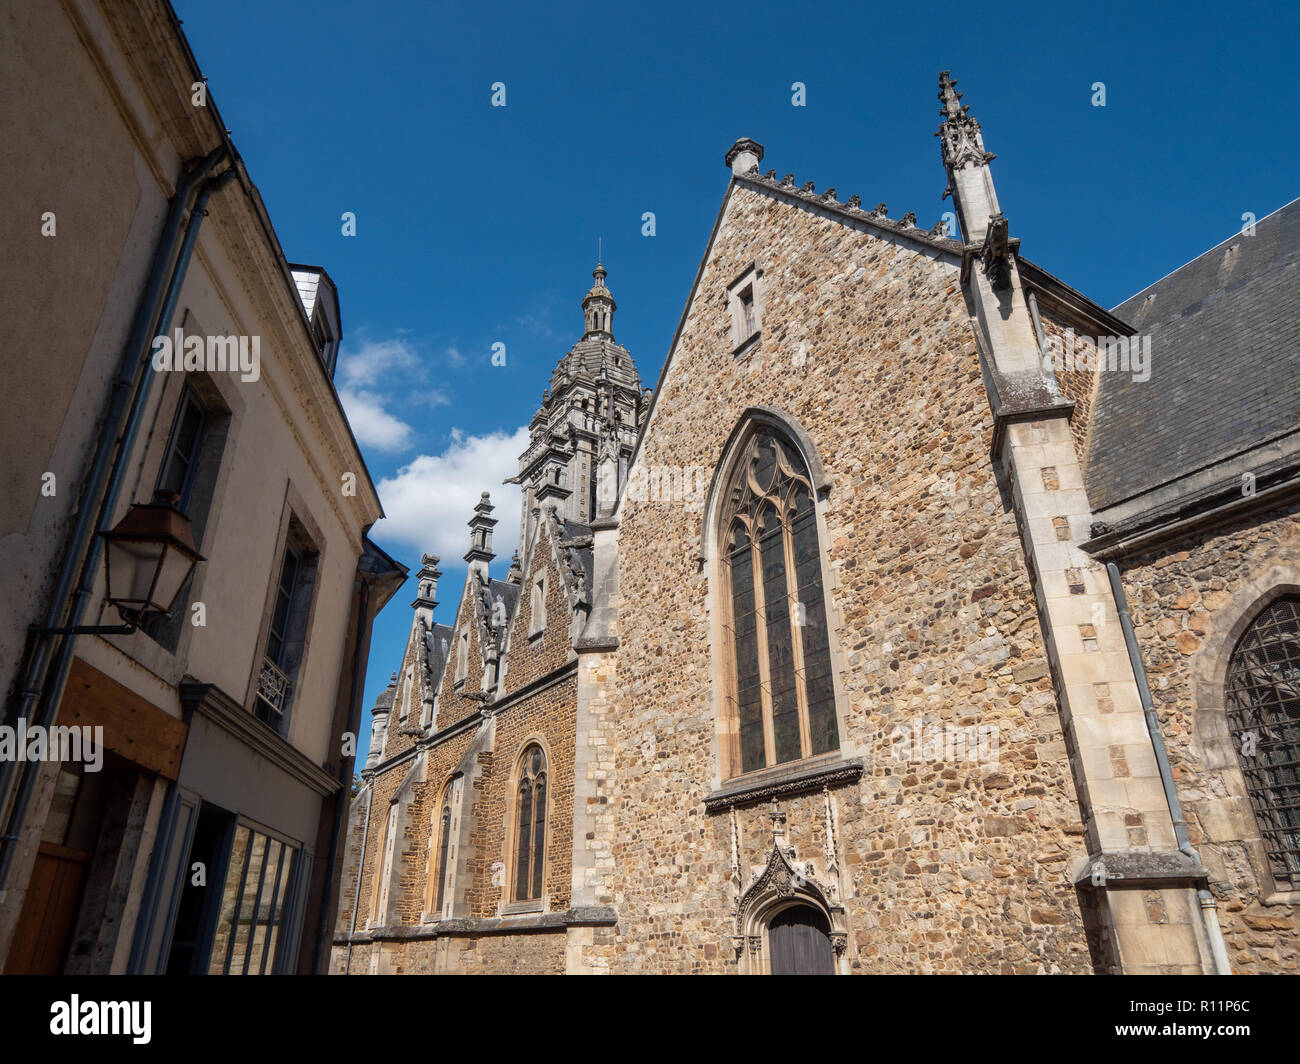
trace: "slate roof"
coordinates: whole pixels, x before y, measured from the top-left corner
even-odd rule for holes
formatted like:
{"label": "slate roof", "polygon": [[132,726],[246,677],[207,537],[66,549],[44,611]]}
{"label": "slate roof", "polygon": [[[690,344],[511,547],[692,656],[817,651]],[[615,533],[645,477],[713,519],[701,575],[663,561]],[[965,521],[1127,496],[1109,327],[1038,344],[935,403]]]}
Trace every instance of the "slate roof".
{"label": "slate roof", "polygon": [[1151,342],[1151,379],[1143,384],[1124,372],[1101,372],[1086,479],[1090,502],[1098,511],[1247,451],[1267,441],[1300,429],[1300,198],[1256,223],[1254,235],[1237,234],[1124,302],[1112,312]]}
{"label": "slate roof", "polygon": [[599,378],[603,363],[613,377],[623,376],[639,382],[639,378],[630,352],[623,346],[611,340],[591,338],[578,340],[560,360],[552,377],[553,383],[562,380],[567,366],[575,373],[593,380]]}
{"label": "slate roof", "polygon": [[308,318],[310,319],[314,311],[320,280],[320,272],[301,268],[294,268],[291,272]]}
{"label": "slate roof", "polygon": [[450,626],[434,623],[425,635],[427,654],[427,668],[430,679],[436,685],[442,674],[454,636],[454,631]]}
{"label": "slate roof", "polygon": [[397,689],[396,680],[396,674],[394,673],[388,686],[378,694],[373,710],[391,710],[394,704]]}
{"label": "slate roof", "polygon": [[519,586],[505,581],[490,578],[487,583],[481,586],[482,604],[485,618],[491,618],[492,609],[497,597],[501,596],[506,612],[507,623],[501,627],[498,638],[499,640],[498,651],[503,650],[510,622],[513,618],[519,595]]}

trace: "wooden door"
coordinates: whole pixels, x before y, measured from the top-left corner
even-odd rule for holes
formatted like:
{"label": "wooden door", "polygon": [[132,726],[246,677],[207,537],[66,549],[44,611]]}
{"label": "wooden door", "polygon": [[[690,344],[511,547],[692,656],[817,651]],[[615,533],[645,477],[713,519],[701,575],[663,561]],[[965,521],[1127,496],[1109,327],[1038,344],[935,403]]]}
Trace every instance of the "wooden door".
{"label": "wooden door", "polygon": [[5,974],[59,974],[62,970],[68,944],[74,925],[91,855],[87,852],[42,842],[39,847],[15,936],[5,968]]}
{"label": "wooden door", "polygon": [[834,975],[833,954],[829,937],[829,926],[823,914],[808,906],[795,906],[778,912],[769,925],[769,935],[771,955],[771,974],[776,975]]}
{"label": "wooden door", "polygon": [[61,766],[14,938],[5,966],[5,974],[61,974],[68,946],[78,916],[81,898],[88,875],[102,815],[105,773],[84,773],[84,766],[78,763]]}

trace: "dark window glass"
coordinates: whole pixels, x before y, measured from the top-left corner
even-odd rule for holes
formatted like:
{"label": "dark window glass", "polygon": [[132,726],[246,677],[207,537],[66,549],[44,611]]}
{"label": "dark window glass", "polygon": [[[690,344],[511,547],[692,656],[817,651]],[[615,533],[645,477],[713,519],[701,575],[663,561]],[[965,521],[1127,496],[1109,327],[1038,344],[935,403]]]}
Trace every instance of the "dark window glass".
{"label": "dark window glass", "polygon": [[1276,600],[1257,617],[1240,641],[1230,661],[1226,686],[1228,723],[1237,750],[1251,803],[1260,827],[1272,873],[1279,883],[1292,889],[1300,888],[1300,597],[1290,596]]}
{"label": "dark window glass", "polygon": [[790,624],[790,602],[786,592],[784,539],[783,528],[774,506],[768,505],[762,511],[761,552],[769,665],[771,708],[776,760],[778,764],[797,759],[802,756],[798,700]]}
{"label": "dark window glass", "polygon": [[815,755],[839,748],[830,659],[815,518],[811,495],[805,487],[797,485],[794,495],[796,505],[794,518],[791,525],[798,592],[797,618],[802,620],[800,631],[803,649],[803,666],[807,697],[811,751]]}
{"label": "dark window glass", "polygon": [[442,810],[441,817],[439,851],[437,870],[438,881],[436,906],[437,912],[441,914],[443,907],[450,835],[451,809],[447,803]]}
{"label": "dark window glass", "polygon": [[544,754],[539,746],[533,745],[526,750],[520,762],[520,775],[515,863],[515,902],[541,899],[546,842],[545,838],[546,796],[547,785]]}
{"label": "dark window glass", "polygon": [[282,663],[284,646],[289,624],[294,590],[296,585],[299,559],[292,549],[286,548],[277,588],[268,641],[267,656],[279,667]]}
{"label": "dark window glass", "polygon": [[743,771],[748,771],[765,766],[764,729],[754,603],[752,552],[745,527],[737,521],[733,541],[737,545],[731,556],[734,639],[737,676],[736,704]]}
{"label": "dark window glass", "polygon": [[203,408],[188,388],[181,398],[158,482],[158,490],[173,492],[179,496],[178,506],[183,512],[187,509],[198,461],[205,417]]}
{"label": "dark window glass", "polygon": [[532,898],[540,898],[542,894],[542,878],[544,862],[545,833],[546,785],[545,774],[538,776],[535,788],[534,801],[533,848],[532,859]]}
{"label": "dark window glass", "polygon": [[530,841],[532,821],[531,811],[532,789],[531,781],[526,778],[521,781],[519,796],[519,811],[518,844],[516,859],[516,900],[527,900],[529,896],[531,848]]}

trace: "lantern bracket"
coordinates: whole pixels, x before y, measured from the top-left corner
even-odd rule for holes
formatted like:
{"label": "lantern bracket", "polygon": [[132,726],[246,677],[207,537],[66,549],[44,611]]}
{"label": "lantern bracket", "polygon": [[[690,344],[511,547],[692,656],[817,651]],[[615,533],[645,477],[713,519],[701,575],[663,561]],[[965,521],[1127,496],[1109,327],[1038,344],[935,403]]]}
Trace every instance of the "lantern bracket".
{"label": "lantern bracket", "polygon": [[134,623],[127,623],[122,625],[110,626],[42,627],[33,625],[28,627],[28,633],[36,635],[81,635],[85,634],[108,635],[129,635],[138,630],[138,625]]}

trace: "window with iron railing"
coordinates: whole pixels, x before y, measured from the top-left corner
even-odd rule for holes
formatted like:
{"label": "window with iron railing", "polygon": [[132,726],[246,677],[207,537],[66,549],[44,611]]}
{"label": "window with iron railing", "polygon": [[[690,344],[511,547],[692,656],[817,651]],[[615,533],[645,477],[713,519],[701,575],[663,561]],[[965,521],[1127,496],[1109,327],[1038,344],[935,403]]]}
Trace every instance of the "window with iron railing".
{"label": "window with iron railing", "polygon": [[270,598],[263,655],[256,665],[253,711],[259,718],[282,734],[286,733],[288,716],[305,650],[318,554],[295,517],[290,522]]}
{"label": "window with iron railing", "polygon": [[1226,685],[1227,718],[1254,813],[1258,823],[1273,878],[1284,889],[1300,890],[1300,596],[1285,596],[1274,601],[1258,615],[1241,638],[1230,660]]}

